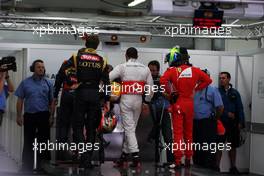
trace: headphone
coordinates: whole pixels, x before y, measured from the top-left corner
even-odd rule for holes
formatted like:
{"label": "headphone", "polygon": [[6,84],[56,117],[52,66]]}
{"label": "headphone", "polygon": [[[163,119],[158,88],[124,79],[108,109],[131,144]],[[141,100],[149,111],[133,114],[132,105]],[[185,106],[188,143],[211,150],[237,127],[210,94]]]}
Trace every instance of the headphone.
{"label": "headphone", "polygon": [[[36,59],[38,60],[33,61],[32,65],[30,67],[30,72],[35,72],[35,66],[37,62],[44,63],[43,60],[39,59]],[[44,72],[45,72],[45,71],[44,70]]]}

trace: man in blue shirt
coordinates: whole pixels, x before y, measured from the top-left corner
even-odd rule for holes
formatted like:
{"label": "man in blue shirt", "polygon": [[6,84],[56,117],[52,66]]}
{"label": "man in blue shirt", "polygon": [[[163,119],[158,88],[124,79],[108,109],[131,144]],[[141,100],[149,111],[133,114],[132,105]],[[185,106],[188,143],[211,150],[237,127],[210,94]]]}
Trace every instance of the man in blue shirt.
{"label": "man in blue shirt", "polygon": [[[219,120],[224,108],[223,104],[220,93],[219,93],[218,89],[210,85],[208,87],[200,91],[196,92],[194,99],[194,131],[193,129],[194,142],[201,144],[206,143],[209,145],[212,143],[216,143],[217,139],[217,118]],[[216,165],[215,155],[216,151],[210,151],[196,150],[194,153],[193,160],[195,164],[205,167],[214,169],[217,168]],[[207,69],[204,70],[210,77],[210,75]]]}
{"label": "man in blue shirt", "polygon": [[[33,144],[36,137],[39,143],[47,143],[50,137],[50,126],[53,120],[54,106],[52,106],[53,102],[53,87],[50,81],[45,78],[45,71],[44,62],[41,60],[35,60],[30,67],[30,71],[34,74],[22,81],[15,92],[15,95],[18,97],[17,102],[17,124],[20,126],[24,125],[24,144],[22,158],[22,171],[31,171],[33,168]],[[40,167],[41,161],[50,159],[50,155],[48,151],[45,151],[38,155],[38,169],[42,169]],[[24,114],[22,118],[22,114],[23,104],[24,106]]]}
{"label": "man in blue shirt", "polygon": [[[158,61],[157,60],[153,60],[148,63],[148,66],[151,72],[154,84],[155,85],[159,87],[158,91],[154,93],[154,94],[149,105],[152,118],[153,122],[153,126],[148,138],[148,140],[155,139],[155,162],[157,167],[160,160],[160,141],[161,139],[160,132],[161,130],[163,136],[165,144],[169,144],[173,143],[172,135],[171,120],[168,110],[169,105],[169,101],[163,96],[162,88],[161,90],[159,81],[160,75],[159,76],[160,69],[160,65]],[[172,151],[166,149],[167,163],[163,163],[169,166],[169,165],[174,163],[174,157]]]}
{"label": "man in blue shirt", "polygon": [[[219,91],[221,95],[224,105],[225,108],[223,113],[221,117],[221,120],[226,130],[226,134],[220,139],[221,143],[226,141],[231,143],[231,149],[229,152],[230,163],[231,163],[230,173],[235,174],[239,174],[239,172],[236,167],[236,150],[239,146],[240,133],[240,129],[244,128],[245,126],[245,120],[244,115],[243,106],[239,92],[235,89],[231,87],[233,86],[230,84],[231,76],[229,72],[221,72],[219,76],[220,84]],[[220,150],[217,158],[217,162],[220,163],[222,153]]]}

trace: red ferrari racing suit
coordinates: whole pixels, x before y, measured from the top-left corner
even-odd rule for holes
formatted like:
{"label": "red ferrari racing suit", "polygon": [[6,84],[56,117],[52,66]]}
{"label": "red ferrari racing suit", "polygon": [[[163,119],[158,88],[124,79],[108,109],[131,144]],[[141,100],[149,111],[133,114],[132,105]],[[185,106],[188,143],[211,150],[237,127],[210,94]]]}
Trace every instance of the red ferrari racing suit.
{"label": "red ferrari racing suit", "polygon": [[194,104],[193,99],[195,91],[201,90],[209,85],[212,81],[209,76],[202,71],[198,68],[187,65],[182,65],[178,67],[172,67],[168,68],[164,74],[160,79],[160,83],[165,86],[165,91],[170,94],[173,91],[177,92],[178,97],[176,103],[171,104],[172,113],[173,133],[174,142],[171,146],[171,150],[173,150],[176,165],[179,165],[184,151],[186,159],[190,160],[193,154],[192,149],[192,134],[193,126]]}

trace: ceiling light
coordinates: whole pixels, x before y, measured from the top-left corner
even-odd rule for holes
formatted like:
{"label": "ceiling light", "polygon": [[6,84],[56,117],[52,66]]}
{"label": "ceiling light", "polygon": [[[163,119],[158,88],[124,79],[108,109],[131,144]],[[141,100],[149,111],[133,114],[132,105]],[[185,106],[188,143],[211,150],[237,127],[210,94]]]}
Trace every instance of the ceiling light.
{"label": "ceiling light", "polygon": [[146,1],[147,0],[135,0],[131,2],[127,5],[130,7],[132,7],[137,5]]}
{"label": "ceiling light", "polygon": [[118,39],[117,35],[112,35],[111,38],[112,41],[117,41]]}
{"label": "ceiling light", "polygon": [[147,41],[147,37],[145,36],[141,36],[140,38],[140,42],[144,43],[145,42]]}

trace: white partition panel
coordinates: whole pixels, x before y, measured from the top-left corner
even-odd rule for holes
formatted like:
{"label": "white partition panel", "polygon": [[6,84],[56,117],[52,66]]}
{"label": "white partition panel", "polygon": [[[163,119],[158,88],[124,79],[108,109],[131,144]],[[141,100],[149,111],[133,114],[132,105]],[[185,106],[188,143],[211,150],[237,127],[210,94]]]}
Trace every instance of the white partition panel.
{"label": "white partition panel", "polygon": [[[2,125],[0,128],[0,145],[3,146],[8,155],[17,162],[21,161],[22,148],[23,142],[23,132],[22,128],[17,125],[16,122],[16,102],[17,98],[12,94],[10,94],[7,100],[7,106]],[[22,79],[24,74],[24,64],[26,59],[25,55],[26,51],[21,49],[20,50],[16,50],[9,54],[16,57],[17,68],[17,72],[15,72],[9,71],[10,78],[12,81],[15,87],[16,88]]]}
{"label": "white partition panel", "polygon": [[193,54],[195,55],[191,55],[190,62],[195,66],[200,68],[201,69],[208,69],[210,73],[210,76],[213,81],[213,83],[212,84],[217,87],[218,87],[218,75],[220,70],[219,69],[219,65],[220,61],[219,57],[221,56],[209,55],[197,55]]}
{"label": "white partition panel", "polygon": [[49,76],[53,76],[56,74],[60,67],[63,61],[69,59],[72,55],[73,54],[77,52],[76,50],[64,49],[53,49],[38,48],[34,49],[30,49],[29,52],[29,57],[27,70],[28,72],[28,76],[32,74],[29,71],[29,65],[31,65],[34,60],[39,59],[43,60],[45,65],[46,71],[46,72]]}
{"label": "white partition panel", "polygon": [[[252,122],[258,124],[258,126],[263,126],[264,120],[264,85],[264,54],[258,54],[254,56],[254,58],[253,87],[252,88]],[[264,143],[264,134],[258,134],[252,133],[251,135],[250,166],[250,172],[264,175],[264,169],[263,165],[264,161],[264,149],[263,151]]]}
{"label": "white partition panel", "polygon": [[254,71],[252,95],[252,122],[260,123],[264,123],[264,116],[263,118],[264,110],[263,106],[264,104],[264,54],[259,54],[254,56]]}
{"label": "white partition panel", "polygon": [[252,134],[251,137],[251,143],[250,160],[250,172],[253,173],[257,174],[264,175],[264,169],[263,165],[264,159],[264,153],[263,149],[264,143],[264,135],[262,134]]}
{"label": "white partition panel", "polygon": [[[243,104],[246,122],[250,122],[251,120],[251,106],[252,102],[251,99],[252,94],[252,90],[253,62],[253,57],[239,57],[237,61],[238,72],[237,77],[237,88],[241,96],[241,97]],[[241,168],[249,168],[250,162],[249,157],[250,159],[250,135],[248,132],[246,136],[246,140],[245,144],[238,148],[237,163]]]}
{"label": "white partition panel", "polygon": [[241,96],[242,101],[244,106],[245,117],[246,121],[251,121],[251,109],[252,103],[251,99],[252,95],[252,89],[253,65],[253,57],[239,57],[237,64],[238,66],[238,79],[237,77],[238,82],[237,82],[238,84],[237,89],[238,89]]}

